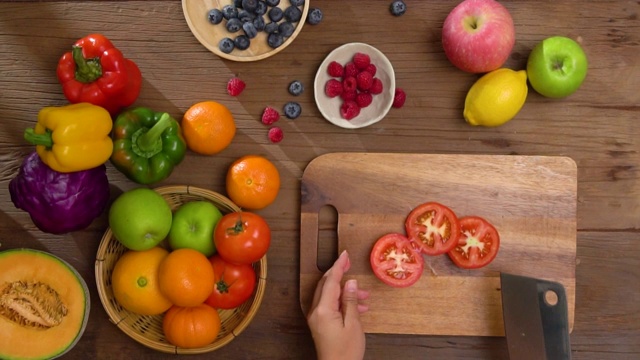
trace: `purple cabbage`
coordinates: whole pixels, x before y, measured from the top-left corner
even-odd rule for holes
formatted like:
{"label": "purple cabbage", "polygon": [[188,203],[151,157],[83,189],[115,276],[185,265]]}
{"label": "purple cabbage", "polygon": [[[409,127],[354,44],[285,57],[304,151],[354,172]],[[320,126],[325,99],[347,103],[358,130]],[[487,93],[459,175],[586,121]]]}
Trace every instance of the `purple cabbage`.
{"label": "purple cabbage", "polygon": [[17,176],[10,181],[9,188],[11,199],[16,207],[28,212],[33,222],[41,231],[54,234],[62,234],[87,228],[105,209],[110,197],[110,189],[105,164],[89,170],[67,173],[61,173],[53,170],[41,161],[37,153],[33,152],[25,158]]}

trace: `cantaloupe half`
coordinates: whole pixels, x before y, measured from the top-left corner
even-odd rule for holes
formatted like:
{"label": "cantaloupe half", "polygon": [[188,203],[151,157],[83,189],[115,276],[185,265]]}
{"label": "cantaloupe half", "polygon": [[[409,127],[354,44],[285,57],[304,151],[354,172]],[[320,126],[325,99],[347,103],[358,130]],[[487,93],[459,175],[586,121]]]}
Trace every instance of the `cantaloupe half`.
{"label": "cantaloupe half", "polygon": [[49,253],[30,249],[15,249],[0,251],[0,359],[48,359],[58,357],[70,350],[80,338],[88,320],[90,307],[89,294],[86,284],[76,270],[63,260]]}

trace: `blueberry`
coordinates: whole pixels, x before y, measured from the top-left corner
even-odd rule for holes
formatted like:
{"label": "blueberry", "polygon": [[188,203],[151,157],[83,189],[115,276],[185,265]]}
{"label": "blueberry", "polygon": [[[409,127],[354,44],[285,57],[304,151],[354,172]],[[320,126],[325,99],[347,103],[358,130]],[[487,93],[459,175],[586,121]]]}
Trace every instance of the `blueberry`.
{"label": "blueberry", "polygon": [[321,22],[323,18],[323,14],[321,10],[318,8],[311,8],[308,13],[307,19],[307,23],[311,25],[316,25]]}
{"label": "blueberry", "polygon": [[215,24],[219,24],[223,19],[224,18],[222,12],[218,9],[213,9],[209,11],[208,15],[208,19],[210,23]]}
{"label": "blueberry", "polygon": [[286,20],[293,23],[297,22],[301,19],[302,15],[302,11],[297,7],[294,6],[290,6],[284,10],[284,16]]}
{"label": "blueberry", "polygon": [[303,84],[299,81],[297,80],[293,80],[289,85],[289,86],[288,90],[291,95],[298,96],[303,93],[304,89],[304,88]]}
{"label": "blueberry", "polygon": [[284,40],[283,36],[277,32],[272,32],[274,33],[270,33],[267,39],[268,45],[273,48],[277,48],[283,44]]}
{"label": "blueberry", "polygon": [[255,15],[254,14],[243,9],[238,12],[238,19],[242,21],[241,22],[245,23],[246,22],[252,22],[255,17]]}
{"label": "blueberry", "polygon": [[261,1],[258,1],[256,9],[254,12],[256,15],[261,16],[267,13],[268,7],[267,3],[263,0],[259,0]]}
{"label": "blueberry", "polygon": [[265,30],[265,25],[266,25],[263,17],[262,16],[258,16],[253,20],[253,24],[257,31],[260,31],[258,32]]}
{"label": "blueberry", "polygon": [[271,22],[267,24],[266,23],[264,30],[266,33],[270,34],[274,32],[277,32],[279,25],[277,22]]}
{"label": "blueberry", "polygon": [[223,52],[228,54],[232,52],[235,46],[235,45],[233,40],[227,37],[228,38],[223,38],[219,43],[219,49]]}
{"label": "blueberry", "polygon": [[280,1],[281,0],[267,0],[265,1],[267,5],[271,7],[275,7],[279,5]]}
{"label": "blueberry", "polygon": [[233,5],[227,5],[222,8],[223,17],[227,20],[234,18],[237,18],[238,14],[238,12],[237,8]]}
{"label": "blueberry", "polygon": [[278,28],[278,32],[284,37],[289,37],[294,33],[295,29],[295,24],[294,26],[291,22],[286,21],[282,22],[281,22]]}
{"label": "blueberry", "polygon": [[229,32],[234,33],[238,31],[242,28],[242,22],[237,18],[232,18],[228,20],[226,24],[226,27]]}
{"label": "blueberry", "polygon": [[242,6],[242,0],[234,0],[233,3],[233,5],[237,8],[241,8]]}
{"label": "blueberry", "polygon": [[258,1],[256,0],[242,0],[241,3],[242,8],[247,11],[252,13],[256,11]]}
{"label": "blueberry", "polygon": [[257,30],[254,25],[253,22],[247,22],[242,25],[243,30],[248,38],[252,39],[257,36]]}
{"label": "blueberry", "polygon": [[396,0],[391,3],[390,8],[391,13],[395,16],[399,16],[403,15],[406,11],[406,4],[401,0]]}
{"label": "blueberry", "polygon": [[294,119],[298,118],[301,114],[301,109],[302,111],[300,104],[296,102],[289,102],[284,105],[284,113],[286,117],[290,119]]}
{"label": "blueberry", "polygon": [[305,2],[305,0],[290,0],[290,4],[294,6],[303,6]]}
{"label": "blueberry", "polygon": [[268,15],[271,21],[276,22],[278,22],[284,17],[283,10],[278,7],[273,7],[268,11]]}
{"label": "blueberry", "polygon": [[234,44],[237,49],[242,50],[246,50],[250,45],[250,40],[248,36],[246,35],[238,35],[234,40]]}

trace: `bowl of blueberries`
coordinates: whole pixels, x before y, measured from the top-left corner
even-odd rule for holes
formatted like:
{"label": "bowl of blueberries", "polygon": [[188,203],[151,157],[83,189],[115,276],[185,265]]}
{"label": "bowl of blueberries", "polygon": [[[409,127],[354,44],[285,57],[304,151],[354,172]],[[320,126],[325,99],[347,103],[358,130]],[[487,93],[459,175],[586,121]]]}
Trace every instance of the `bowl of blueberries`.
{"label": "bowl of blueberries", "polygon": [[190,29],[199,42],[212,52],[221,57],[229,60],[246,62],[264,59],[276,54],[291,44],[300,32],[305,22],[315,24],[321,21],[322,13],[317,9],[309,10],[309,0],[182,0],[183,13]]}

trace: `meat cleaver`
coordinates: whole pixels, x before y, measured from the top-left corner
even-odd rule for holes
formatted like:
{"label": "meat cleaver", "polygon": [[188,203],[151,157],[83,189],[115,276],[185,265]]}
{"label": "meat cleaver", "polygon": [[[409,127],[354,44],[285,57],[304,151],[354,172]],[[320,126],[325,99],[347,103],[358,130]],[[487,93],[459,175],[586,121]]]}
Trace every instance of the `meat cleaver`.
{"label": "meat cleaver", "polygon": [[501,287],[504,324],[510,360],[563,360],[571,358],[566,292],[562,284],[555,282],[505,273],[501,273]]}

